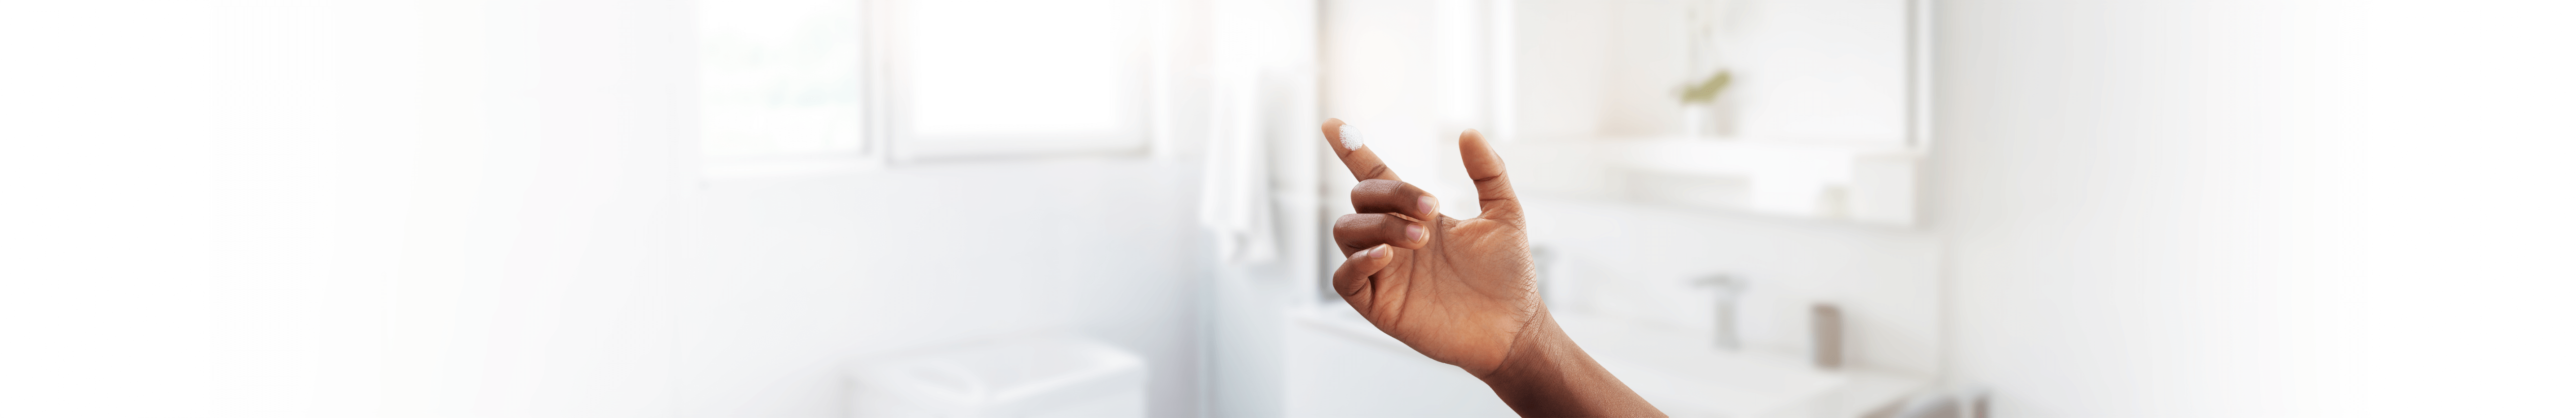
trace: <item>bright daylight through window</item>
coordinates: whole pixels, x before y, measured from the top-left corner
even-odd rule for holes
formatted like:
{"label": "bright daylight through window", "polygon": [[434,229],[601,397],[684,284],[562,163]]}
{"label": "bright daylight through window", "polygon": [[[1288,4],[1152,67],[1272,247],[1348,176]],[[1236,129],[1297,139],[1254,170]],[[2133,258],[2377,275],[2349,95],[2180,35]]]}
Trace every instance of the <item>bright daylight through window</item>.
{"label": "bright daylight through window", "polygon": [[712,165],[761,159],[833,157],[856,158],[863,149],[860,12],[857,0],[710,0],[701,2],[698,13],[699,53],[699,133],[702,153]]}
{"label": "bright daylight through window", "polygon": [[1140,0],[1073,2],[1018,0],[974,1],[834,0],[704,0],[698,9],[700,148],[711,173],[774,171],[950,157],[1142,150],[1147,142],[1148,7]]}
{"label": "bright daylight through window", "polygon": [[897,157],[1140,149],[1145,144],[1144,115],[1147,10],[1136,0],[1075,2],[1034,0],[1001,1],[904,1],[894,64],[903,97],[894,113],[909,125],[898,131]]}

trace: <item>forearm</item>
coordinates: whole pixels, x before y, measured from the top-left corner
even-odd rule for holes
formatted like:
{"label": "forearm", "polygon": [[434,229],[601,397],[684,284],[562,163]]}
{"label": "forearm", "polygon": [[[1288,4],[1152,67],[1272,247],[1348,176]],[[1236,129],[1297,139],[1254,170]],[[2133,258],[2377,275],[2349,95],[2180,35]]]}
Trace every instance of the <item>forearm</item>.
{"label": "forearm", "polygon": [[1479,378],[1488,384],[1504,402],[1524,417],[1661,417],[1665,416],[1597,363],[1567,336],[1548,314],[1543,313],[1522,337],[1516,339],[1512,351],[1494,371]]}

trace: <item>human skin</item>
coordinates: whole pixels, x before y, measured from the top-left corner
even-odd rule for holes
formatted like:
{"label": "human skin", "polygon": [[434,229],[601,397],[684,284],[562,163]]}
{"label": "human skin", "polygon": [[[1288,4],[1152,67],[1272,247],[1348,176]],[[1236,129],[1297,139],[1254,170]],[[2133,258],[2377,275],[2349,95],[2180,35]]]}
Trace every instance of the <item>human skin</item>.
{"label": "human skin", "polygon": [[1333,275],[1334,289],[1371,324],[1429,358],[1459,367],[1489,385],[1506,404],[1524,417],[1658,417],[1665,416],[1591,359],[1558,327],[1539,297],[1522,209],[1501,160],[1481,134],[1469,129],[1458,138],[1462,162],[1476,186],[1480,213],[1473,219],[1454,219],[1439,214],[1439,199],[1401,180],[1367,145],[1347,150],[1341,137],[1343,121],[1331,118],[1322,125],[1325,141],[1360,183],[1351,191],[1355,214],[1342,216],[1334,225],[1334,239],[1348,259]]}

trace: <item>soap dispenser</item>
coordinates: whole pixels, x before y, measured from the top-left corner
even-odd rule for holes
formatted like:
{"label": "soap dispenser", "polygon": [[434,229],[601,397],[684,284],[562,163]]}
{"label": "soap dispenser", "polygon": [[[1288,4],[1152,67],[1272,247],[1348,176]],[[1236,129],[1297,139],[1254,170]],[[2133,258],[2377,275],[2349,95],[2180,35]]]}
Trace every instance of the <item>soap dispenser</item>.
{"label": "soap dispenser", "polygon": [[1840,369],[1843,365],[1844,320],[1841,310],[1834,304],[1820,302],[1812,305],[1810,315],[1811,334],[1813,339],[1812,356],[1814,365],[1820,369],[1831,370]]}
{"label": "soap dispenser", "polygon": [[1714,325],[1715,346],[1721,350],[1735,351],[1741,348],[1737,319],[1739,301],[1746,287],[1745,280],[1730,274],[1714,274],[1699,278],[1693,282],[1698,286],[1715,288]]}

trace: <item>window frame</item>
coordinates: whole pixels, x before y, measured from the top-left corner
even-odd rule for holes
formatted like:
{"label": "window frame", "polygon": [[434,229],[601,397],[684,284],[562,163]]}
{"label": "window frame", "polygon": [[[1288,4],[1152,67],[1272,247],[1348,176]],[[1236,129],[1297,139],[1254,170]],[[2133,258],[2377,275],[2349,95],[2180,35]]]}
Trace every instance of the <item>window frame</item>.
{"label": "window frame", "polygon": [[[1079,138],[1047,137],[1043,134],[926,138],[911,131],[909,77],[898,63],[906,56],[901,45],[910,23],[905,13],[909,3],[928,0],[854,0],[858,5],[859,85],[859,136],[855,151],[788,152],[750,156],[720,156],[707,153],[705,132],[693,126],[689,149],[699,162],[701,175],[710,178],[763,177],[873,170],[905,165],[947,161],[1034,158],[1069,156],[1146,157],[1166,147],[1170,106],[1170,0],[1139,0],[1141,27],[1126,49],[1133,51],[1122,82],[1133,91],[1133,98],[1117,105],[1130,109],[1121,117],[1128,118],[1114,132]],[[692,108],[692,121],[705,123],[703,108]],[[692,34],[692,46],[704,41],[704,31]],[[709,0],[701,0],[700,14]]]}

